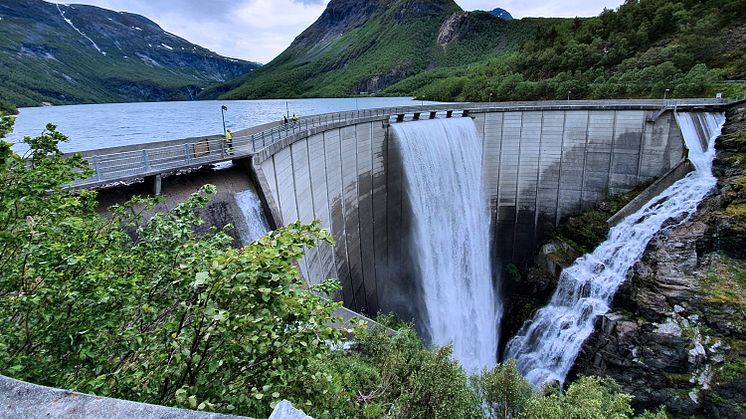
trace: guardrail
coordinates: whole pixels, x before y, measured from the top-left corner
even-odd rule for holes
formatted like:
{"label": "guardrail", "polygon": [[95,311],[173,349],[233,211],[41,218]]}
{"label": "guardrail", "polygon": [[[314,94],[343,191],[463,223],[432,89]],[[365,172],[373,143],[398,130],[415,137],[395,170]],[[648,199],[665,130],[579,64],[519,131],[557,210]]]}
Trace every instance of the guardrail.
{"label": "guardrail", "polygon": [[328,125],[365,119],[385,119],[394,115],[417,113],[463,110],[476,111],[486,111],[492,109],[522,109],[559,107],[563,109],[581,108],[591,106],[615,106],[640,107],[654,109],[662,107],[704,106],[726,105],[727,101],[720,99],[671,99],[667,100],[566,101],[478,103],[438,104],[416,106],[381,108],[329,113],[300,118],[296,121],[280,125],[252,134],[234,136],[231,142],[227,142],[222,135],[159,142],[83,152],[83,156],[94,170],[94,175],[86,179],[80,179],[74,183],[74,187],[94,186],[111,182],[146,176],[249,156],[279,141],[301,132]]}

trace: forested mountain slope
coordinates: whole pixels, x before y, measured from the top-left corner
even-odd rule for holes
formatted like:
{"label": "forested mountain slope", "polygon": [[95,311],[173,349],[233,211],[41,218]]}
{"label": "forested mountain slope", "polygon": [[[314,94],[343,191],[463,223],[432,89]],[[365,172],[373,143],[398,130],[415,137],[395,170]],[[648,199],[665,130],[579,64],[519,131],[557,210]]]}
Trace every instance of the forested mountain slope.
{"label": "forested mountain slope", "polygon": [[547,19],[527,19],[507,21],[487,12],[465,12],[452,0],[332,0],[318,20],[297,37],[288,49],[260,70],[211,91],[208,95],[224,94],[225,98],[346,96],[361,93],[377,93],[397,82],[427,70],[457,67],[514,50],[534,36],[540,28],[553,24],[557,20]]}
{"label": "forested mountain slope", "polygon": [[0,99],[21,106],[39,105],[43,102],[59,104],[125,101],[192,99],[204,87],[233,78],[257,68],[258,64],[224,57],[167,32],[150,20],[142,16],[82,5],[59,5],[39,0],[0,0]]}
{"label": "forested mountain slope", "polygon": [[545,99],[590,98],[663,97],[667,88],[669,97],[710,95],[717,91],[727,94],[742,93],[746,84],[716,84],[720,80],[746,80],[746,0],[630,0],[615,11],[607,10],[595,18],[565,20],[543,29],[530,41],[511,54],[486,59],[479,65],[446,72],[437,69],[418,75],[417,83],[407,80],[386,90],[390,94],[415,94],[424,98],[446,100],[480,100]]}

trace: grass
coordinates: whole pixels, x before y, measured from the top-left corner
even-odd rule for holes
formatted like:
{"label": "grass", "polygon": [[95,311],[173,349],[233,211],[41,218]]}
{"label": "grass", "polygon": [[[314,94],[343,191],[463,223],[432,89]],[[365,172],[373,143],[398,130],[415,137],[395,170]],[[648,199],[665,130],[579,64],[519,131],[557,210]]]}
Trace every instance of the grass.
{"label": "grass", "polygon": [[727,305],[737,308],[741,315],[741,319],[734,319],[734,321],[739,321],[746,327],[746,260],[736,259],[721,255],[717,259],[712,265],[710,270],[701,281],[702,289],[705,301],[717,305]]}
{"label": "grass", "polygon": [[607,220],[619,211],[648,187],[653,182],[649,181],[639,185],[629,192],[615,195],[603,200],[592,209],[575,216],[570,216],[563,221],[552,234],[554,240],[565,242],[580,253],[590,253],[607,238],[610,228]]}

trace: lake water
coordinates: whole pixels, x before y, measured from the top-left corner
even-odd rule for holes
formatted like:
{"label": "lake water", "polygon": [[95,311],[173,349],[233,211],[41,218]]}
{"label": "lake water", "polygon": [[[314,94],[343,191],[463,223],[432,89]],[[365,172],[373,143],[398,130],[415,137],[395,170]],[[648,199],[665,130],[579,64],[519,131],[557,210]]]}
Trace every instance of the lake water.
{"label": "lake water", "polygon": [[407,97],[366,97],[357,98],[291,99],[224,101],[157,102],[73,105],[48,107],[20,108],[14,131],[8,137],[11,142],[18,142],[25,136],[38,136],[49,122],[56,124],[59,131],[70,138],[70,142],[61,145],[61,149],[67,152],[143,143],[222,133],[221,105],[229,107],[225,114],[226,127],[234,131],[282,119],[286,112],[300,116],[347,110],[416,105],[433,102],[416,101]]}

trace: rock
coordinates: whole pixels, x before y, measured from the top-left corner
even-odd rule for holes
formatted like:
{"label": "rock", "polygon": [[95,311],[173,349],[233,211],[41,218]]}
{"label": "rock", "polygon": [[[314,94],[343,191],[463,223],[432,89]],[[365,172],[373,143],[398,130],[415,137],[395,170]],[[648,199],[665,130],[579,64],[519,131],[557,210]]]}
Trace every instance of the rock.
{"label": "rock", "polygon": [[271,415],[268,419],[314,419],[303,412],[293,407],[293,405],[288,400],[283,400],[276,406]]}
{"label": "rock", "polygon": [[440,27],[437,38],[437,44],[441,47],[445,49],[451,41],[455,39],[459,32],[459,28],[466,17],[466,13],[460,12],[462,13],[454,13],[447,18]]}
{"label": "rock", "polygon": [[734,206],[746,202],[746,108],[729,110],[727,124],[717,144],[718,154],[714,170],[719,179],[718,187],[701,205],[697,214],[684,222],[656,235],[651,241],[642,258],[633,268],[628,281],[621,286],[611,306],[611,312],[597,322],[596,331],[585,343],[568,378],[582,374],[607,376],[616,380],[624,391],[634,396],[632,404],[637,411],[666,406],[668,413],[675,417],[697,416],[731,418],[746,417],[746,376],[743,361],[746,357],[746,323],[742,290],[737,279],[728,280],[729,275],[741,279],[746,268],[746,213],[746,209]]}
{"label": "rock", "polygon": [[675,322],[671,319],[667,319],[669,320],[665,323],[658,325],[655,331],[656,333],[673,335],[674,336],[682,336],[682,330],[680,326]]}

